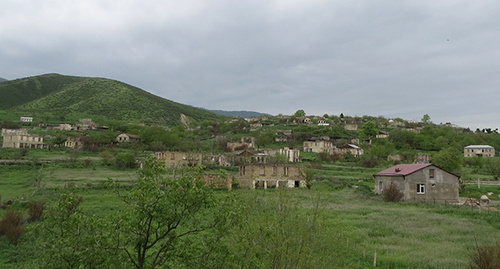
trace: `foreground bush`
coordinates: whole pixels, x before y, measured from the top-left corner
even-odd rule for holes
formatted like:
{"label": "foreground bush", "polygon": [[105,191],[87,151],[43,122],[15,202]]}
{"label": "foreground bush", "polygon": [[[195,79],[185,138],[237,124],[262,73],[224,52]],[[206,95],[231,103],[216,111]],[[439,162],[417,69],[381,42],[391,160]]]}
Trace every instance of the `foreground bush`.
{"label": "foreground bush", "polygon": [[383,196],[383,200],[387,202],[399,202],[403,198],[404,194],[398,189],[394,183],[391,183],[389,187],[388,188],[383,190],[382,194]]}
{"label": "foreground bush", "polygon": [[7,211],[4,217],[0,222],[0,236],[6,236],[10,243],[16,245],[19,239],[24,232],[24,230],[21,226],[23,218],[21,213],[23,212],[10,210],[11,211]]}
{"label": "foreground bush", "polygon": [[500,243],[495,244],[497,245],[491,246],[483,246],[477,248],[477,252],[473,255],[472,259],[472,263],[470,266],[471,269],[493,269],[500,268]]}

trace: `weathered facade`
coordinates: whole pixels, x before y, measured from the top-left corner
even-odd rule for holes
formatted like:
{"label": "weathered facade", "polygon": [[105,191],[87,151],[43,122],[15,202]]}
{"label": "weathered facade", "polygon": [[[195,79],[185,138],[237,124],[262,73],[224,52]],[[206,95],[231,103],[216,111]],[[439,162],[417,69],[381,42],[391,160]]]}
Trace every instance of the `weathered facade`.
{"label": "weathered facade", "polygon": [[495,157],[495,148],[491,146],[487,145],[471,145],[464,147],[464,157],[476,157],[474,156],[483,157]]}
{"label": "weathered facade", "polygon": [[49,145],[44,144],[43,137],[35,134],[28,134],[27,129],[2,129],[2,134],[3,138],[2,147],[7,148],[34,148],[47,149]]}
{"label": "weathered facade", "polygon": [[347,144],[347,145],[341,148],[335,149],[333,153],[342,154],[349,152],[355,157],[359,157],[364,154],[364,150],[360,147],[356,145],[351,144]]}
{"label": "weathered facade", "polygon": [[304,178],[302,175],[300,166],[283,165],[273,164],[267,165],[263,164],[261,165],[244,165],[239,167],[239,187],[251,189],[260,188],[265,188],[283,187],[287,188],[300,187],[305,187],[306,183]]}
{"label": "weathered facade", "polygon": [[230,190],[232,190],[232,185],[234,180],[234,176],[231,174],[229,174],[225,176],[213,174],[205,174],[204,173],[203,178],[205,182],[205,185],[215,188],[222,188]]}
{"label": "weathered facade", "polygon": [[374,175],[375,181],[374,193],[382,194],[383,190],[389,187],[391,183],[395,184],[397,188],[404,194],[403,201],[425,201],[447,203],[454,203],[458,202],[459,194],[459,181],[460,177],[441,168],[432,164],[399,164],[378,173]]}
{"label": "weathered facade", "polygon": [[135,142],[140,141],[140,136],[132,134],[125,133],[121,133],[123,134],[118,135],[115,140],[120,143],[125,142]]}
{"label": "weathered facade", "polygon": [[238,150],[249,149],[253,149],[255,146],[255,138],[253,137],[242,137],[241,140],[241,142],[228,142],[226,146],[228,150],[233,151]]}
{"label": "weathered facade", "polygon": [[201,153],[187,152],[174,152],[167,151],[163,152],[155,152],[155,158],[159,161],[163,161],[166,168],[177,168],[180,166],[195,166],[202,163],[203,157]]}
{"label": "weathered facade", "polygon": [[333,150],[337,147],[330,141],[319,140],[315,141],[304,141],[303,144],[303,151],[308,152],[322,153],[321,152],[333,153]]}

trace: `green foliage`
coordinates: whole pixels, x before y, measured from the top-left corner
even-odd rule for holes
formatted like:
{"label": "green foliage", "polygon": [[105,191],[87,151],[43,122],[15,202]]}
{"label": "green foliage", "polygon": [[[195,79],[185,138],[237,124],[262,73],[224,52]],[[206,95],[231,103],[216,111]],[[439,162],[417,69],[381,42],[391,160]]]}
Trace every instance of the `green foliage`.
{"label": "green foliage", "polygon": [[114,230],[117,240],[114,248],[124,254],[126,259],[137,268],[149,267],[153,268],[168,263],[175,262],[178,258],[178,251],[191,244],[190,239],[194,235],[214,228],[221,221],[215,216],[210,217],[204,213],[215,205],[210,190],[206,187],[200,169],[190,170],[179,178],[165,177],[165,170],[161,163],[156,163],[152,157],[143,162],[143,169],[139,170],[139,179],[133,189],[121,196],[127,206],[121,211],[117,220],[114,225]]}
{"label": "green foliage", "polygon": [[302,117],[306,116],[306,114],[304,110],[300,109],[301,110],[297,110],[294,114],[295,117]]}
{"label": "green foliage", "polygon": [[463,154],[459,151],[456,150],[452,148],[446,148],[433,155],[432,160],[433,164],[434,164],[448,171],[456,173],[460,173],[463,161]]}
{"label": "green foliage", "polygon": [[109,119],[158,123],[169,125],[180,125],[180,115],[183,114],[197,121],[209,119],[214,120],[222,117],[211,112],[201,109],[173,102],[154,95],[142,90],[124,83],[107,79],[64,76],[56,74],[48,74],[39,76],[9,81],[0,84],[0,95],[5,96],[0,102],[0,109],[7,109],[28,112],[43,121],[60,121],[62,116],[74,113],[78,113],[93,116],[103,116]]}
{"label": "green foliage", "polygon": [[115,159],[116,166],[120,168],[133,168],[137,166],[136,161],[135,155],[132,153],[118,153]]}
{"label": "green foliage", "polygon": [[486,165],[487,171],[492,175],[494,180],[499,180],[500,178],[500,159],[498,158],[489,158],[485,161]]}
{"label": "green foliage", "polygon": [[375,137],[378,133],[378,131],[374,122],[370,121],[367,122],[362,125],[362,134],[367,138],[371,138]]}
{"label": "green foliage", "polygon": [[63,192],[59,197],[57,202],[49,208],[43,222],[36,223],[30,231],[30,237],[38,238],[37,245],[37,249],[38,257],[41,267],[48,268],[105,268],[104,264],[110,264],[114,263],[119,264],[117,260],[114,260],[116,255],[111,255],[105,250],[109,244],[106,240],[111,239],[106,232],[106,223],[94,216],[90,216],[83,213],[80,207],[83,197],[69,193]]}

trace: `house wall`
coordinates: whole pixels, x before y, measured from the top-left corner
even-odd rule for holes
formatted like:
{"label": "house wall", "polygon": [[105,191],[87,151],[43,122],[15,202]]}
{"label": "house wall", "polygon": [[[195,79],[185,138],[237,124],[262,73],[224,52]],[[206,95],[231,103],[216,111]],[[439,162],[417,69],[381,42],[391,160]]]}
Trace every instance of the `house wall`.
{"label": "house wall", "polygon": [[3,135],[2,147],[9,148],[38,148],[45,149],[49,146],[43,143],[43,137],[36,135],[31,135],[23,133],[19,133],[11,132],[12,133],[7,133]]}
{"label": "house wall", "polygon": [[305,187],[305,179],[302,177],[299,166],[281,165],[247,165],[239,167],[239,186],[243,188],[253,189],[257,188],[280,187],[286,187],[290,188],[295,187]]}
{"label": "house wall", "polygon": [[325,152],[332,153],[333,149],[336,148],[333,144],[333,142],[327,141],[304,141],[303,144],[303,150],[306,152],[313,152],[318,153]]}
{"label": "house wall", "polygon": [[180,166],[195,166],[202,163],[203,157],[201,153],[175,152],[166,151],[164,152],[155,152],[155,156],[157,160],[165,162],[165,168],[176,168]]}
{"label": "house wall", "polygon": [[[409,175],[405,177],[401,176],[375,176],[375,193],[382,194],[382,191],[390,186],[391,182],[397,185],[395,186],[404,193],[403,199],[406,201],[425,201],[447,203],[454,203],[458,202],[459,192],[459,178],[456,176],[434,166],[430,166]],[[423,184],[425,189],[424,193],[417,193],[418,184]],[[433,169],[434,171],[434,177],[431,177],[432,172],[429,171]]]}
{"label": "house wall", "polygon": [[482,147],[480,148],[464,148],[464,157],[473,157],[477,156],[488,157],[494,157],[495,155],[495,149],[493,148],[486,148]]}

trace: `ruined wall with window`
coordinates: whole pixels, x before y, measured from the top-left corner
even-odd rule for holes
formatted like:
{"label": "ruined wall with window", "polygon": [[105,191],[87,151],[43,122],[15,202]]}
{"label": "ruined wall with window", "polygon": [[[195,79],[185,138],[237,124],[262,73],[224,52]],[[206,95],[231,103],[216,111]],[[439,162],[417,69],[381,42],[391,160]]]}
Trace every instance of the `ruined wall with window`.
{"label": "ruined wall with window", "polygon": [[305,187],[305,180],[302,175],[300,166],[296,166],[279,164],[270,164],[268,165],[243,165],[239,167],[239,186],[242,188],[256,189],[254,188],[264,188],[285,187],[289,188],[298,187]]}

